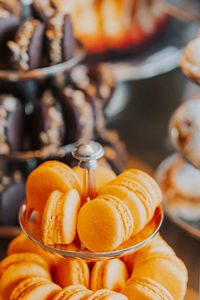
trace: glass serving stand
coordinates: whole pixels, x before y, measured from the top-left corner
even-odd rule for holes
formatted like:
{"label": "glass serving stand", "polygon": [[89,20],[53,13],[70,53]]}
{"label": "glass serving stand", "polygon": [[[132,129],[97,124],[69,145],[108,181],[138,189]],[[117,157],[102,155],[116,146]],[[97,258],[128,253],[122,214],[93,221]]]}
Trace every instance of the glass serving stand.
{"label": "glass serving stand", "polygon": [[[145,244],[156,235],[159,230],[163,220],[163,211],[161,206],[157,207],[157,208],[151,221],[145,226],[143,230],[128,240],[121,244],[119,248],[111,252],[107,252],[95,253],[89,251],[80,245],[79,251],[69,251],[57,248],[49,247],[43,244],[40,238],[38,238],[40,230],[39,222],[35,224],[34,223],[37,218],[37,212],[33,211],[27,221],[26,207],[26,201],[21,207],[19,211],[19,220],[21,228],[26,235],[30,239],[46,251],[67,258],[77,258],[82,259],[88,261],[94,261],[103,260],[120,257],[130,254],[137,250]],[[98,159],[102,157],[104,153],[103,147],[98,143],[91,141],[85,141],[87,142],[82,142],[76,145],[72,152],[73,157],[79,160],[79,166],[85,169],[85,179],[84,177],[85,185],[85,191],[82,200],[86,202],[94,198],[96,193],[95,190],[95,174],[94,170],[98,165]]]}

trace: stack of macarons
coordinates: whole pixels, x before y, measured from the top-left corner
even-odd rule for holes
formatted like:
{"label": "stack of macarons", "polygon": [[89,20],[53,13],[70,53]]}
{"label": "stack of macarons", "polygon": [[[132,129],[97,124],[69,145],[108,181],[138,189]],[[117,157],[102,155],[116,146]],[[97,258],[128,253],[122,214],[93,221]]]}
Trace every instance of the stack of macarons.
{"label": "stack of macarons", "polygon": [[55,161],[47,161],[34,170],[29,176],[26,184],[27,212],[26,216],[28,225],[33,212],[36,211],[38,217],[37,219],[40,226],[40,239],[45,245],[53,247],[64,247],[73,243],[77,244],[77,240],[88,250],[94,252],[105,252],[115,250],[124,242],[144,228],[146,224],[150,222],[154,215],[156,209],[160,204],[162,197],[160,190],[155,180],[142,171],[133,169],[121,173],[118,177],[111,171],[106,168],[98,167],[95,172],[96,178],[96,197],[88,202],[84,203],[84,192],[87,186],[83,179],[83,171],[78,167],[72,169],[65,164]]}
{"label": "stack of macarons", "polygon": [[177,258],[174,252],[162,238],[159,234],[154,238],[145,246],[133,254],[120,259],[114,259],[93,263],[89,263],[79,259],[70,260],[62,258],[46,253],[37,246],[22,233],[11,242],[8,248],[8,255],[0,264],[0,299],[5,300],[29,300],[33,299],[42,300],[49,300],[80,299],[91,300],[95,299],[126,300],[182,300],[186,291],[187,281],[187,271],[182,261]]}

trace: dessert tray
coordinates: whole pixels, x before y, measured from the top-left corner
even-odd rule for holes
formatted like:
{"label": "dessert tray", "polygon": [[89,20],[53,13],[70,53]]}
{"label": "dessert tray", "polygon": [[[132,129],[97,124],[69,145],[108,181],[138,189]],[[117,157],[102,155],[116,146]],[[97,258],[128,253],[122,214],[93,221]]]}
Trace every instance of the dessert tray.
{"label": "dessert tray", "polygon": [[[37,221],[39,217],[38,212],[34,210],[29,214],[26,200],[21,206],[19,212],[19,220],[21,228],[26,235],[30,239],[48,252],[67,258],[79,258],[88,261],[95,261],[120,257],[130,254],[137,250],[154,237],[159,230],[163,220],[163,211],[161,205],[156,208],[153,217],[138,234],[132,235],[129,239],[124,241],[115,251],[105,252],[91,252],[88,250],[81,244],[76,251],[63,250],[63,247],[51,247],[44,244],[40,237],[40,228],[41,224]],[[84,141],[86,142],[81,142],[75,145],[72,152],[72,156],[79,161],[79,166],[85,170],[83,181],[85,184],[85,189],[83,192],[82,201],[85,200],[85,204],[88,200],[92,202],[96,200],[89,200],[95,198],[95,175],[94,171],[98,165],[98,161],[104,154],[104,149],[99,143],[91,141]]]}

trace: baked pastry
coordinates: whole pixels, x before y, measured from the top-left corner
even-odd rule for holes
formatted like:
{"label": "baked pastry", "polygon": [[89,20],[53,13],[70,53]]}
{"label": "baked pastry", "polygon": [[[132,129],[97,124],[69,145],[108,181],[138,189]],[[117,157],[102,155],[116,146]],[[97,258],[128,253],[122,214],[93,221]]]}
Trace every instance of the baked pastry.
{"label": "baked pastry", "polygon": [[155,281],[145,277],[142,277],[138,278],[133,278],[127,281],[125,288],[121,292],[127,296],[129,300],[135,300],[133,299],[142,300],[147,300],[145,299],[152,300],[172,300],[174,299],[170,293],[163,286],[159,284]]}
{"label": "baked pastry", "polygon": [[63,288],[72,285],[81,285],[87,288],[89,288],[90,280],[90,271],[87,262],[84,261],[80,259],[76,260],[78,259],[70,260],[65,258],[63,259],[59,259],[56,265],[54,276],[54,278],[55,282]]}
{"label": "baked pastry", "polygon": [[0,96],[0,125],[1,129],[0,134],[0,154],[7,154],[12,151],[20,151],[22,148],[22,144],[24,125],[24,110],[22,105],[20,101],[12,95],[8,94],[3,94],[1,95]]}
{"label": "baked pastry", "polygon": [[182,70],[185,74],[187,76],[193,80],[198,83],[200,83],[200,62],[198,52],[199,54],[200,46],[200,37],[197,37],[191,41],[185,48],[182,56],[180,62],[180,66]]}
{"label": "baked pastry", "polygon": [[108,195],[104,194],[93,200],[88,202],[81,207],[78,217],[77,225],[77,229],[78,235],[81,241],[85,247],[91,251],[96,252],[106,252],[111,251],[115,249],[124,241],[128,240],[133,233],[134,224],[132,216],[130,211],[127,205],[116,196]]}
{"label": "baked pastry", "polygon": [[76,284],[68,286],[66,288],[62,289],[62,291],[52,300],[70,300],[75,298],[80,300],[87,299],[88,296],[92,294],[92,291],[88,289],[84,286],[79,284]]}
{"label": "baked pastry", "polygon": [[59,63],[60,63],[69,59],[73,56],[75,48],[75,37],[74,37],[72,25],[70,15],[62,15],[64,14],[58,12],[48,19],[47,27],[46,31],[46,35],[48,46],[48,55],[51,66],[52,65]]}
{"label": "baked pastry", "polygon": [[95,291],[98,290],[103,289],[107,289],[119,292],[120,291],[124,288],[125,284],[128,279],[129,275],[125,264],[119,259],[111,259],[113,260],[105,261],[100,261],[95,263],[92,269],[91,276],[91,281],[90,285],[91,289]]}
{"label": "baked pastry", "polygon": [[8,175],[2,174],[1,173],[0,182],[0,208],[1,206],[0,215],[0,225],[7,226],[17,226],[18,224],[18,213],[20,206],[24,200],[26,195],[25,194],[25,183],[22,177],[22,176],[21,172],[17,170]]}
{"label": "baked pastry", "polygon": [[99,192],[99,196],[103,197],[104,194],[107,194],[119,197],[128,207],[132,215],[134,221],[134,225],[133,234],[138,233],[151,219],[157,206],[161,203],[162,199],[162,195],[160,190],[156,182],[150,176],[143,172],[135,169],[131,169],[123,172],[114,180],[110,182],[102,188]]}
{"label": "baked pastry", "polygon": [[200,121],[199,123],[200,117],[200,99],[198,96],[194,98],[183,103],[173,114],[169,124],[169,131],[170,139],[173,145],[177,150],[183,154],[183,156],[198,168],[200,168]]}
{"label": "baked pastry", "polygon": [[0,0],[0,7],[1,7],[6,10],[8,11],[12,14],[20,18],[22,15],[22,8],[21,1],[17,0]]}
{"label": "baked pastry", "polygon": [[45,278],[35,276],[26,279],[20,282],[13,290],[11,294],[9,299],[13,300],[17,300],[19,299],[23,300],[34,299],[42,299],[40,300],[47,299],[51,299],[56,295],[58,294],[61,289],[58,285],[55,284],[51,281]]}
{"label": "baked pastry", "polygon": [[56,244],[68,244],[72,243],[75,237],[76,233],[76,227],[78,211],[79,211],[81,203],[81,199],[79,194],[76,190],[72,189],[64,194],[58,191],[53,191],[50,195],[45,206],[44,211],[42,217],[41,230],[42,240],[45,245],[49,246],[53,246]]}
{"label": "baked pastry", "polygon": [[58,147],[64,144],[65,131],[67,129],[65,128],[63,112],[62,111],[62,107],[60,103],[54,96],[50,89],[45,90],[40,99],[35,101],[32,113],[29,117],[29,121],[31,134],[31,139],[32,149],[40,149],[44,147]]}
{"label": "baked pastry", "polygon": [[41,62],[43,49],[44,33],[44,24],[37,20],[30,17],[30,18],[24,21],[20,26],[16,34],[15,41],[9,41],[8,46],[11,52],[12,58],[15,68],[21,71],[26,71],[37,68],[41,66]]}
{"label": "baked pastry", "polygon": [[128,300],[128,298],[124,295],[120,293],[115,292],[108,289],[103,289],[96,291],[91,294],[87,299],[88,300],[104,300],[102,299],[107,300]]}
{"label": "baked pastry", "polygon": [[81,138],[92,139],[94,135],[94,131],[95,123],[93,109],[89,101],[87,96],[81,91],[73,88],[69,86],[63,89],[61,95],[60,94],[65,119],[66,129],[65,144],[71,143],[76,141]]}

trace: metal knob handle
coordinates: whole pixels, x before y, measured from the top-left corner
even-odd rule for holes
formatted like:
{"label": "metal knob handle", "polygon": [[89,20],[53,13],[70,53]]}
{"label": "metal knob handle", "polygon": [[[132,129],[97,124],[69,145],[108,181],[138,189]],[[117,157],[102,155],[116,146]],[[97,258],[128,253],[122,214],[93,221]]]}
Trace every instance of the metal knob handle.
{"label": "metal knob handle", "polygon": [[80,142],[76,144],[72,152],[72,156],[76,159],[79,160],[79,166],[84,169],[84,179],[83,183],[84,185],[83,202],[86,202],[90,200],[95,198],[96,194],[95,183],[95,169],[96,169],[98,165],[98,161],[104,154],[104,150],[102,146],[98,143],[93,141],[83,141],[85,142]]}

